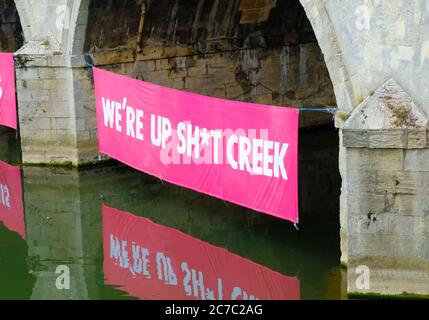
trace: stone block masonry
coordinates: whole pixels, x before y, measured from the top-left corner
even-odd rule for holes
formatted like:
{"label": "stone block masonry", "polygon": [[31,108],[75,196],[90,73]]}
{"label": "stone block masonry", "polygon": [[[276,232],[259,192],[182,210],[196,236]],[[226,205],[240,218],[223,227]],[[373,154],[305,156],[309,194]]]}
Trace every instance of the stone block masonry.
{"label": "stone block masonry", "polygon": [[[347,228],[348,276],[348,292],[355,294],[384,294],[400,296],[410,294],[428,295],[429,281],[429,193],[426,187],[429,183],[429,147],[427,139],[427,118],[402,89],[390,79],[368,99],[355,109],[343,127],[343,144],[347,165],[346,173],[347,179],[346,187],[347,197],[346,220]],[[362,280],[361,266],[368,268],[369,276],[368,285],[364,286]],[[371,113],[383,113],[379,120],[385,117],[386,121],[375,121],[362,115]],[[397,108],[407,111],[398,123]],[[393,100],[392,97],[401,97],[401,100]]]}
{"label": "stone block masonry", "polygon": [[77,148],[77,131],[85,126],[85,119],[79,119],[75,116],[73,91],[69,89],[73,87],[73,83],[71,69],[61,66],[21,66],[18,62],[16,66],[17,86],[18,97],[21,141],[24,163],[45,164],[78,163]]}

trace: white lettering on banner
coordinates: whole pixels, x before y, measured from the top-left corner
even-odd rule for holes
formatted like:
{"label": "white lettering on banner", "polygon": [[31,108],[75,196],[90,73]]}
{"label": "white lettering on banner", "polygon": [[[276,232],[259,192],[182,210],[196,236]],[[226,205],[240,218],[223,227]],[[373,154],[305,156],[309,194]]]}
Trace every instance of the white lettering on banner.
{"label": "white lettering on banner", "polygon": [[152,114],[151,117],[151,140],[153,145],[158,147],[162,147],[162,149],[165,149],[168,138],[171,136],[172,130],[171,124],[170,120],[164,117],[156,117],[156,116]]}
{"label": "white lettering on banner", "polygon": [[[251,141],[246,137],[239,137],[232,135],[229,139],[227,145],[227,159],[232,168],[237,170],[246,171],[250,173],[271,177],[280,178],[280,173],[283,180],[288,180],[287,173],[285,167],[285,157],[289,145],[286,143],[280,144],[280,143],[267,140],[258,139],[254,139]],[[233,151],[234,145],[238,145],[239,152],[238,157],[238,162],[234,157],[234,153]],[[250,163],[250,154],[252,154],[252,166]],[[275,153],[271,155],[270,151]]]}
{"label": "white lettering on banner", "polygon": [[156,256],[158,279],[158,280],[163,281],[167,285],[177,285],[177,277],[173,270],[170,257],[166,257],[163,252],[158,252]]}
{"label": "white lettering on banner", "polygon": [[[151,143],[155,146],[161,148],[161,159],[165,165],[171,163],[177,164],[176,160],[184,157],[182,164],[190,164],[190,159],[199,164],[222,164],[226,162],[233,169],[251,174],[288,180],[288,175],[285,166],[285,161],[289,144],[267,139],[269,135],[257,137],[242,131],[227,135],[225,132],[230,130],[211,130],[194,125],[189,122],[179,122],[175,128],[167,117],[154,114],[150,114],[150,129]],[[142,141],[144,140],[144,111],[127,105],[127,97],[123,98],[122,102],[115,101],[102,97],[102,105],[104,126],[120,132],[124,126],[127,136]],[[174,161],[164,161],[162,151],[168,150],[173,153],[172,157]],[[226,159],[223,159],[223,150],[226,146]],[[122,121],[127,122],[123,126]]]}
{"label": "white lettering on banner", "polygon": [[1,196],[0,200],[1,204],[9,209],[11,208],[10,199],[10,194],[8,186],[4,184],[0,184],[0,192]]}
{"label": "white lettering on banner", "polygon": [[[222,300],[224,297],[224,287],[222,278],[211,274],[204,274],[203,272],[191,267],[187,261],[175,261],[164,253],[160,251],[155,253],[154,258],[154,265],[157,276],[153,278],[150,275],[149,266],[151,265],[149,249],[137,244],[133,241],[132,246],[132,255],[128,254],[127,240],[120,239],[117,235],[110,234],[110,259],[114,262],[115,266],[121,269],[128,269],[134,278],[140,276],[164,286],[182,286],[185,297],[186,296],[201,300]],[[260,300],[254,295],[249,293],[236,285],[225,297],[234,300]],[[217,288],[209,288],[205,283],[205,276],[216,279]],[[174,267],[176,265],[181,267],[177,275]],[[143,258],[140,254],[143,253]]]}
{"label": "white lettering on banner", "polygon": [[[134,263],[131,270],[132,270],[133,276],[139,275],[143,274],[147,279],[151,279],[151,275],[148,269],[149,263],[149,250],[145,248],[142,248],[133,242],[132,247],[132,248]],[[141,253],[141,258],[140,256]]]}
{"label": "white lettering on banner", "polygon": [[122,132],[122,114],[125,110],[126,128],[126,134],[131,137],[143,141],[144,139],[143,131],[144,127],[143,123],[144,111],[139,109],[136,109],[130,106],[127,106],[127,98],[124,98],[122,102],[118,102],[102,97],[103,116],[104,122],[104,126],[109,128],[114,129],[119,132]]}
{"label": "white lettering on banner", "polygon": [[236,135],[232,135],[228,140],[227,145],[227,154],[228,162],[231,166],[233,169],[237,170],[238,168],[238,162],[236,162],[234,158],[234,154],[233,149],[235,144],[237,144],[239,140],[237,136]]}

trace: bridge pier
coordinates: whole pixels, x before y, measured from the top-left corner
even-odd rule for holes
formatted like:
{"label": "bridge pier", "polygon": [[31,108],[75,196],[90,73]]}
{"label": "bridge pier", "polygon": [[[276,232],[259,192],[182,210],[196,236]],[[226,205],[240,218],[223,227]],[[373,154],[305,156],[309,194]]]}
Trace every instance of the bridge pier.
{"label": "bridge pier", "polygon": [[429,184],[427,125],[428,120],[426,115],[394,80],[388,80],[385,84],[377,89],[375,93],[355,109],[342,127],[347,179],[342,192],[347,196],[343,199],[346,212],[347,239],[348,293],[354,295],[428,295],[429,273],[429,237],[428,194],[425,190]]}

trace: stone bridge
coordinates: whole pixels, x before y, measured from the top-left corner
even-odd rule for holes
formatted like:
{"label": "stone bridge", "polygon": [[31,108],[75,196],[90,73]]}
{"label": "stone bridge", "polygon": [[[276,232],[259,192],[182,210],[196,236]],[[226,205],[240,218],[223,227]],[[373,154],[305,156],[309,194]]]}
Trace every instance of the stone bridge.
{"label": "stone bridge", "polygon": [[[429,153],[427,127],[429,104],[429,2],[425,0],[209,0],[174,1],[163,0],[3,0],[0,5],[0,50],[15,52],[20,133],[24,164],[85,164],[99,161],[91,65],[96,66],[169,87],[222,98],[285,106],[304,107],[336,106],[335,125],[339,133],[340,172],[342,177],[340,221],[341,229],[342,263],[348,267],[348,290],[349,294],[429,295]],[[302,112],[301,127],[332,123],[330,115]],[[368,266],[370,273],[370,287],[360,286],[360,266]]]}

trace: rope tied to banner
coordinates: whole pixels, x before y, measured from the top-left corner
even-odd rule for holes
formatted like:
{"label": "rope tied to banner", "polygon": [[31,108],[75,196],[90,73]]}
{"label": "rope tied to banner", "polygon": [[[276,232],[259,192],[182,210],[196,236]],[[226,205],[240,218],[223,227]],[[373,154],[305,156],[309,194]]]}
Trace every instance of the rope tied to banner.
{"label": "rope tied to banner", "polygon": [[335,112],[339,109],[336,107],[330,107],[322,108],[324,107],[317,108],[313,108],[309,107],[311,108],[294,108],[300,111],[312,111],[329,112]]}

